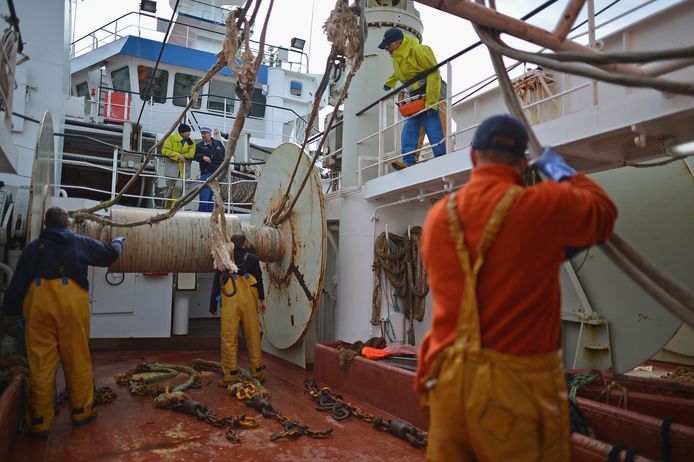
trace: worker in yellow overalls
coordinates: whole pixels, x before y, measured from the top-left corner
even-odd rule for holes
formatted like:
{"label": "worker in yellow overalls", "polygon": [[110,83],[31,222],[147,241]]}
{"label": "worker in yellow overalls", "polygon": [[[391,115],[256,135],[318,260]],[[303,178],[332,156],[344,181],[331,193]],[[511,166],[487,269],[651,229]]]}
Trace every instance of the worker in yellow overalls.
{"label": "worker in yellow overalls", "polygon": [[90,325],[90,308],[87,273],[88,266],[111,266],[121,254],[123,237],[117,237],[110,245],[73,233],[68,227],[68,213],[59,207],[51,207],[46,212],[44,222],[45,228],[38,238],[26,246],[19,260],[5,298],[5,314],[9,317],[19,317],[23,313],[26,326],[26,341],[29,370],[29,401],[26,417],[29,434],[33,436],[46,436],[54,417],[54,398],[56,374],[58,359],[62,361],[70,401],[73,426],[82,424],[94,419],[94,389],[92,367],[88,344]]}
{"label": "worker in yellow overalls", "polygon": [[222,385],[232,384],[240,380],[237,364],[238,348],[238,328],[241,323],[248,355],[251,375],[260,381],[264,381],[264,368],[260,344],[260,328],[258,310],[264,312],[266,308],[264,297],[264,293],[262,273],[257,256],[250,252],[250,245],[243,234],[232,235],[231,241],[234,245],[234,260],[238,268],[238,273],[224,276],[219,272],[215,272],[210,310],[211,314],[216,315],[217,308],[216,297],[221,291],[221,363],[223,371],[223,378]]}
{"label": "worker in yellow overalls", "polygon": [[472,141],[471,157],[474,168],[467,186],[435,204],[427,216],[422,234],[421,251],[433,297],[432,328],[421,344],[416,383],[430,417],[427,460],[438,461],[568,461],[570,456],[567,390],[561,362],[561,310],[559,270],[571,249],[588,247],[610,238],[617,214],[616,207],[599,185],[567,165],[553,149],[547,147],[536,165],[551,181],[527,187],[522,174],[528,163],[525,154],[528,136],[520,120],[503,115],[489,118],[480,125]]}

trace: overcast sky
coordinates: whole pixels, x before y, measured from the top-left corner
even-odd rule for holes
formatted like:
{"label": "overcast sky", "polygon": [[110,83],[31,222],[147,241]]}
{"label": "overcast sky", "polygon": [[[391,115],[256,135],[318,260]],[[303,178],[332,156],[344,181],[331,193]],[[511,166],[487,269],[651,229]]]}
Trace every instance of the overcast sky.
{"label": "overcast sky", "polygon": [[[306,39],[305,51],[310,52],[310,72],[322,73],[325,60],[329,52],[329,45],[320,28],[336,3],[332,0],[275,0],[268,30],[268,44],[288,47],[292,36]],[[439,61],[476,42],[477,38],[469,23],[459,18],[416,3],[424,24],[423,42],[431,47]],[[70,0],[76,3],[76,23],[74,37],[78,38],[123,14],[139,9],[140,0]],[[481,47],[455,62],[453,90],[460,90],[493,73],[485,50]],[[598,17],[597,24],[603,22],[639,5],[649,4],[644,8],[598,31],[598,36],[617,29],[634,20],[678,2],[678,0],[621,0]],[[498,10],[515,17],[520,17],[544,2],[540,0],[497,0]],[[528,22],[550,29],[553,28],[567,0],[560,0]],[[158,0],[156,16],[169,19],[173,11],[168,0]],[[596,12],[609,4],[613,0],[594,0]],[[253,38],[259,38],[262,23],[260,20]],[[576,25],[586,18],[585,5]],[[137,22],[136,15],[131,15],[131,22]],[[523,46],[520,42],[508,41],[514,45]],[[576,32],[586,31],[585,26]]]}

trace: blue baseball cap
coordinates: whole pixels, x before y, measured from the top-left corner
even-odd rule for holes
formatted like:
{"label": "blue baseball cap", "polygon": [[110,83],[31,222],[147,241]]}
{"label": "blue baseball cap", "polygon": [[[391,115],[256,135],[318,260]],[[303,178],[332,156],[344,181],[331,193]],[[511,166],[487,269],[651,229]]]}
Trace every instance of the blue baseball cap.
{"label": "blue baseball cap", "polygon": [[497,115],[488,118],[482,122],[475,133],[471,146],[473,149],[491,149],[509,152],[519,156],[524,156],[528,142],[528,134],[523,124],[515,117],[508,115]]}
{"label": "blue baseball cap", "polygon": [[403,33],[400,29],[396,28],[389,28],[384,34],[383,40],[378,46],[378,48],[384,50],[392,43],[403,39]]}
{"label": "blue baseball cap", "polygon": [[212,130],[208,127],[201,127],[200,130],[201,133],[205,132],[212,133]]}

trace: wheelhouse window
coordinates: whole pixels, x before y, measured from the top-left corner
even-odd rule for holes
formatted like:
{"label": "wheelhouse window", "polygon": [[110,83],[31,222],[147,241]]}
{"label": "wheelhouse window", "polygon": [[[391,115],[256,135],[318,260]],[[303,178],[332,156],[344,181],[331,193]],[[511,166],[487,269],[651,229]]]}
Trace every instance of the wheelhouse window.
{"label": "wheelhouse window", "polygon": [[300,81],[296,81],[292,80],[291,82],[290,80],[290,94],[294,96],[301,96],[302,94],[302,84]]}
{"label": "wheelhouse window", "polygon": [[111,78],[113,89],[116,91],[128,92],[127,93],[131,92],[131,84],[130,80],[129,67],[125,66],[111,72]]}
{"label": "wheelhouse window", "polygon": [[226,100],[226,109],[229,113],[233,112],[235,100],[234,99],[234,84],[230,82],[214,79],[210,81],[207,102],[207,108],[211,110],[225,111],[225,98]]}
{"label": "wheelhouse window", "polygon": [[[200,77],[192,75],[180,73],[176,73],[174,77],[173,98],[173,104],[176,106],[184,107],[186,106],[192,90],[195,85],[200,79]],[[199,109],[201,105],[201,97],[198,96],[197,101],[195,101],[192,107],[196,109]]]}
{"label": "wheelhouse window", "polygon": [[255,88],[251,98],[252,106],[250,117],[254,117],[263,118],[265,114],[265,110],[266,98],[263,94],[261,88]]}
{"label": "wheelhouse window", "polygon": [[76,85],[75,87],[73,96],[82,97],[84,98],[84,107],[85,115],[89,113],[91,108],[90,99],[90,94],[87,82],[83,82]]}
{"label": "wheelhouse window", "polygon": [[[149,101],[151,95],[155,103],[165,103],[168,87],[168,71],[158,69],[155,75],[154,69],[147,66],[138,66],[138,76],[140,97],[144,101]],[[148,91],[149,82],[153,74],[154,74],[154,78],[152,82],[151,91]]]}
{"label": "wheelhouse window", "polygon": [[73,96],[82,97],[89,97],[89,90],[87,82],[83,82],[78,84],[75,86],[75,91],[73,95]]}

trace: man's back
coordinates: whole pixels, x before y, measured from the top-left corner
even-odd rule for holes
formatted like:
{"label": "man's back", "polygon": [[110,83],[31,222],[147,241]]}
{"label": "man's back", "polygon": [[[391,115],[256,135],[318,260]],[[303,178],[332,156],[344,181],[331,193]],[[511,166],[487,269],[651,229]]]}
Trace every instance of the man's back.
{"label": "man's back", "polygon": [[[594,245],[610,236],[616,215],[616,208],[600,187],[582,174],[560,183],[548,182],[523,190],[512,207],[496,239],[486,254],[484,264],[479,274],[477,290],[483,347],[513,355],[531,355],[558,349],[561,336],[559,266],[565,258],[565,247],[583,247]],[[428,363],[446,346],[453,343],[458,311],[464,287],[464,278],[449,230],[445,199],[433,207],[427,218],[422,239],[422,251],[434,300],[432,330],[423,347],[424,362]],[[458,193],[458,212],[473,265],[483,230],[499,200],[508,188],[522,183],[522,177],[510,167],[498,163],[477,167],[465,188]]]}
{"label": "man's back", "polygon": [[65,277],[71,279],[84,289],[88,289],[87,266],[110,266],[120,255],[121,243],[104,244],[98,241],[73,233],[70,229],[63,227],[46,228],[38,238],[27,245],[22,253],[12,280],[7,292],[5,303],[5,314],[19,314],[27,288],[33,279],[53,279]]}

